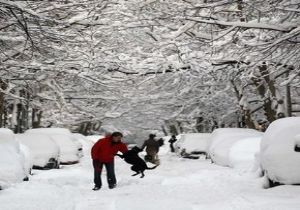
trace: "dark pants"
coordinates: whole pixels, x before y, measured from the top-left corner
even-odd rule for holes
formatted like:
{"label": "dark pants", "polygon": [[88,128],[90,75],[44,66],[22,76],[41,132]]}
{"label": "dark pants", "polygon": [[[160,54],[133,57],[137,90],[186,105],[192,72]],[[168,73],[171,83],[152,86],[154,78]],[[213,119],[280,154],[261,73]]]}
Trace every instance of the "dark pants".
{"label": "dark pants", "polygon": [[113,186],[116,184],[116,180],[114,168],[114,162],[108,163],[101,163],[101,162],[97,160],[93,160],[94,174],[94,180],[95,186],[100,187],[102,186],[101,175],[103,167],[104,164],[106,169],[107,175],[107,181],[109,186]]}
{"label": "dark pants", "polygon": [[171,152],[175,152],[175,149],[173,143],[171,143],[170,146]]}

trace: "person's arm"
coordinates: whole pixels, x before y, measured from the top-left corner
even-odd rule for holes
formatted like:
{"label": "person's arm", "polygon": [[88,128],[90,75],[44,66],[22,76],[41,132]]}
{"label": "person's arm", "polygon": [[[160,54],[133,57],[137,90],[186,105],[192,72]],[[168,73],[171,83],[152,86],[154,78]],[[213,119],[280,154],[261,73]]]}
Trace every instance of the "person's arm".
{"label": "person's arm", "polygon": [[122,142],[119,148],[119,151],[123,153],[123,154],[127,152],[128,152],[128,150],[127,146],[123,143]]}
{"label": "person's arm", "polygon": [[97,152],[98,154],[102,144],[102,140],[100,140],[96,142],[93,146],[91,150],[91,155],[93,160],[95,160],[97,155]]}
{"label": "person's arm", "polygon": [[142,144],[141,150],[143,151],[146,146],[147,142],[147,141],[148,140],[144,141],[143,146]]}

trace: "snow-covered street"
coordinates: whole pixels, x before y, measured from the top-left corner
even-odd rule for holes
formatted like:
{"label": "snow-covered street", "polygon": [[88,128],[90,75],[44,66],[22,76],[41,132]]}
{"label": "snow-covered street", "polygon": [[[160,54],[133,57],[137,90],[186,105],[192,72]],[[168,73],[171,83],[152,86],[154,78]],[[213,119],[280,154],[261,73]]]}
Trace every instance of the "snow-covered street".
{"label": "snow-covered street", "polygon": [[267,189],[262,188],[262,178],[258,178],[253,174],[211,164],[209,160],[198,160],[182,159],[175,155],[168,152],[166,146],[160,151],[161,165],[155,170],[146,171],[146,176],[142,180],[138,177],[131,177],[133,173],[128,165],[120,159],[116,157],[116,171],[118,182],[118,188],[111,190],[108,189],[104,173],[102,177],[104,185],[101,190],[95,192],[91,190],[93,186],[93,171],[89,154],[92,142],[84,142],[84,147],[85,155],[79,164],[67,166],[62,166],[61,169],[40,171],[35,169],[30,181],[15,185],[7,189],[0,192],[0,196],[1,210],[46,210],[67,210],[71,209],[82,210],[89,209],[120,210],[135,209],[154,210],[165,210],[170,209],[187,210],[206,209],[227,210],[231,209],[244,210],[252,209],[259,210],[271,210],[299,209],[300,201],[300,186],[283,186]]}

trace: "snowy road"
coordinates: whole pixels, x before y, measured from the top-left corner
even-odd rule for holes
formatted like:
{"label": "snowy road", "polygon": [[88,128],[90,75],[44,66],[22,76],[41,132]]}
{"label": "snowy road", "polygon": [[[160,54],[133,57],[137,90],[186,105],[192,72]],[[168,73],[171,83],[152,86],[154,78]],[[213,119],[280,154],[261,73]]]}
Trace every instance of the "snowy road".
{"label": "snowy road", "polygon": [[181,159],[174,155],[170,154],[165,151],[161,151],[161,160],[162,164],[155,170],[146,172],[145,178],[131,177],[131,172],[128,165],[117,158],[116,169],[118,184],[118,188],[109,190],[105,181],[105,176],[103,176],[104,186],[100,191],[95,192],[90,189],[93,187],[92,178],[93,172],[91,162],[89,158],[90,143],[85,143],[85,155],[80,164],[69,166],[63,166],[60,170],[40,171],[35,170],[30,182],[21,183],[0,192],[0,210],[7,210],[91,210],[95,209],[110,210],[131,210],[135,209],[152,210],[224,210],[286,210],[299,209],[300,203],[300,186],[282,186],[270,189],[262,189],[262,180],[251,174],[239,172],[232,169],[213,165],[209,161]]}

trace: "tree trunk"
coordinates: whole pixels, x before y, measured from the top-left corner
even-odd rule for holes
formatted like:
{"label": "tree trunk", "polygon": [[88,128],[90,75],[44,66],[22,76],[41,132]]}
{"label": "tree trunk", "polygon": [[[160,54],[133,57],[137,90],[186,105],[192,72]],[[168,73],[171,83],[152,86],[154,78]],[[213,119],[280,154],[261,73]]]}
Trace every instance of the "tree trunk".
{"label": "tree trunk", "polygon": [[[4,127],[6,123],[5,122],[5,115],[6,105],[5,96],[3,92],[0,92],[0,127]],[[7,84],[3,81],[0,78],[0,87],[3,91],[4,90],[7,88]]]}
{"label": "tree trunk", "polygon": [[[292,116],[292,104],[291,93],[291,89],[289,84],[287,84],[286,87],[286,103],[285,101],[287,110],[287,116],[290,117]],[[286,76],[287,78],[289,77],[289,73],[288,72]]]}
{"label": "tree trunk", "polygon": [[39,128],[41,127],[42,111],[36,108],[33,108],[32,111],[32,128]]}

